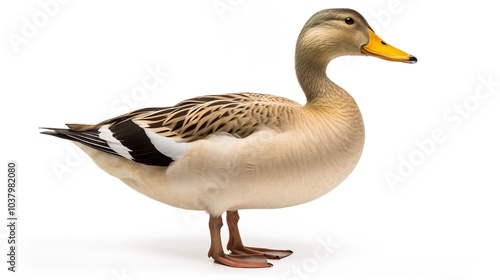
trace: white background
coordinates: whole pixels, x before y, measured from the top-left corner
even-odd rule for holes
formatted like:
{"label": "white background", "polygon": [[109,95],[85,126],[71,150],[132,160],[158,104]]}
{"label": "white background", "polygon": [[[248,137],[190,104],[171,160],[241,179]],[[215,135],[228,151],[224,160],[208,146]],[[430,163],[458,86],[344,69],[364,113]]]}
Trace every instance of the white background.
{"label": "white background", "polygon": [[[497,7],[492,2],[483,0],[456,2],[393,0],[359,1],[249,1],[242,0],[172,1],[69,1],[54,8],[44,23],[42,1],[3,1],[0,5],[0,77],[2,137],[1,163],[13,158],[19,164],[19,229],[18,274],[8,273],[6,263],[0,264],[1,279],[171,279],[183,275],[209,279],[408,279],[442,280],[500,279],[500,208],[499,149],[500,89],[498,83],[488,91],[479,80],[500,81]],[[351,7],[364,14],[380,37],[397,47],[415,55],[420,61],[414,65],[389,62],[367,57],[341,58],[329,64],[328,75],[355,97],[363,113],[367,135],[363,157],[352,175],[331,193],[311,203],[286,209],[241,211],[241,229],[246,244],[295,250],[292,256],[274,263],[271,269],[243,270],[216,265],[206,255],[209,246],[208,217],[203,213],[180,210],[161,204],[139,194],[97,168],[90,159],[79,154],[71,143],[38,134],[40,126],[62,127],[67,122],[93,123],[141,107],[170,105],[189,97],[208,94],[250,91],[285,96],[301,102],[305,100],[296,81],[293,63],[295,40],[305,21],[316,11],[333,7]],[[136,91],[151,68],[170,73],[160,79],[156,87],[139,96]],[[0,250],[5,257],[8,233],[3,221],[0,230]],[[22,32],[27,22],[39,24],[25,37]],[[389,185],[385,176],[390,173],[403,180]],[[439,143],[428,140],[436,130],[442,134]],[[1,213],[7,213],[4,193],[1,200]],[[18,46],[10,41],[16,36],[25,38]],[[230,7],[226,12],[215,9],[214,4]],[[415,141],[428,145],[424,152]],[[324,242],[334,243],[326,251]],[[476,88],[481,95],[481,100],[474,95]]]}

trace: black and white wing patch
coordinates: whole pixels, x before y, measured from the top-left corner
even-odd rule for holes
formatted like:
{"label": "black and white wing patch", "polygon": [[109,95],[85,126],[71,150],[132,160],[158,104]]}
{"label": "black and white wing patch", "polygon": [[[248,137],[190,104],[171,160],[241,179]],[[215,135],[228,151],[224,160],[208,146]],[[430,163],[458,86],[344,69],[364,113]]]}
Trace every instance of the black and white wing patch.
{"label": "black and white wing patch", "polygon": [[157,166],[168,166],[174,161],[180,158],[190,144],[188,143],[180,143],[171,138],[165,137],[143,128],[134,123],[133,119],[126,119],[125,121],[103,124],[98,128],[91,130],[77,131],[70,129],[60,129],[50,128],[42,133],[77,142],[103,152],[122,157],[143,164]]}

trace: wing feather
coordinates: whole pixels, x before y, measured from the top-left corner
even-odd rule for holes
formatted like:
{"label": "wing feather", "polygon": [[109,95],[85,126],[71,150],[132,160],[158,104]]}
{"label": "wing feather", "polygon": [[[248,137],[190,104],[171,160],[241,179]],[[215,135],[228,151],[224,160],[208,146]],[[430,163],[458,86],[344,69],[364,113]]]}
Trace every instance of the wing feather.
{"label": "wing feather", "polygon": [[250,93],[236,93],[238,94],[210,95],[188,99],[170,107],[145,108],[106,120],[95,125],[79,124],[68,124],[69,129],[52,129],[43,133],[79,142],[95,149],[115,155],[124,157],[143,164],[159,166],[167,166],[180,157],[193,141],[203,139],[215,133],[228,133],[240,138],[246,137],[262,126],[279,129],[283,121],[288,119],[289,115],[302,105],[288,99],[269,95]]}
{"label": "wing feather", "polygon": [[240,94],[210,95],[189,99],[165,110],[161,110],[135,118],[134,122],[145,129],[149,129],[165,137],[173,137],[185,142],[189,142],[205,138],[214,133],[222,132],[229,133],[241,138],[246,137],[252,133],[260,126],[267,126],[278,128],[282,123],[284,115],[288,114],[302,105],[288,99],[269,95],[250,93],[238,93]]}

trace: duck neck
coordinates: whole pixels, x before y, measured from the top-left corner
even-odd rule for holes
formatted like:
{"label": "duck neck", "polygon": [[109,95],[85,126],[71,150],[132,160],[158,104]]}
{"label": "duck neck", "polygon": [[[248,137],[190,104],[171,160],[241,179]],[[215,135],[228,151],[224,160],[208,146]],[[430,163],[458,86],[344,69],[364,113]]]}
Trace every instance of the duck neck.
{"label": "duck neck", "polygon": [[300,48],[300,44],[299,42],[295,57],[295,64],[297,79],[307,99],[307,104],[310,106],[315,105],[319,106],[324,105],[331,105],[333,102],[338,104],[343,101],[347,98],[351,100],[351,96],[344,90],[328,78],[326,74],[326,69],[332,58],[323,58],[315,54],[314,52],[306,51]]}

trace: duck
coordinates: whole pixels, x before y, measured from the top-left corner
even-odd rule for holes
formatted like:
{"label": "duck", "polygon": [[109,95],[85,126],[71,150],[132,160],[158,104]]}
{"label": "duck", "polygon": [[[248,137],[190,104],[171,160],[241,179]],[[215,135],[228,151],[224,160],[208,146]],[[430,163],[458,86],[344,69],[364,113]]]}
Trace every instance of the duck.
{"label": "duck", "polygon": [[[342,182],[353,170],[361,157],[365,137],[364,122],[358,105],[349,93],[328,78],[326,69],[331,60],[341,56],[371,56],[386,60],[412,64],[418,62],[415,57],[387,43],[377,36],[364,17],[354,9],[323,9],[312,15],[300,31],[295,48],[295,67],[297,79],[306,98],[305,104],[274,95],[248,92],[201,96],[188,99],[172,106],[141,109],[93,124],[66,124],[66,128],[42,128],[41,133],[72,141],[94,160],[97,166],[140,193],[165,204],[183,209],[206,211],[209,215],[210,248],[207,255],[217,263],[236,268],[263,268],[272,266],[267,259],[281,259],[293,254],[291,250],[274,249],[244,246],[238,226],[240,209],[273,209],[293,206],[312,201],[328,193]],[[229,233],[226,253],[221,238],[224,212]]]}

